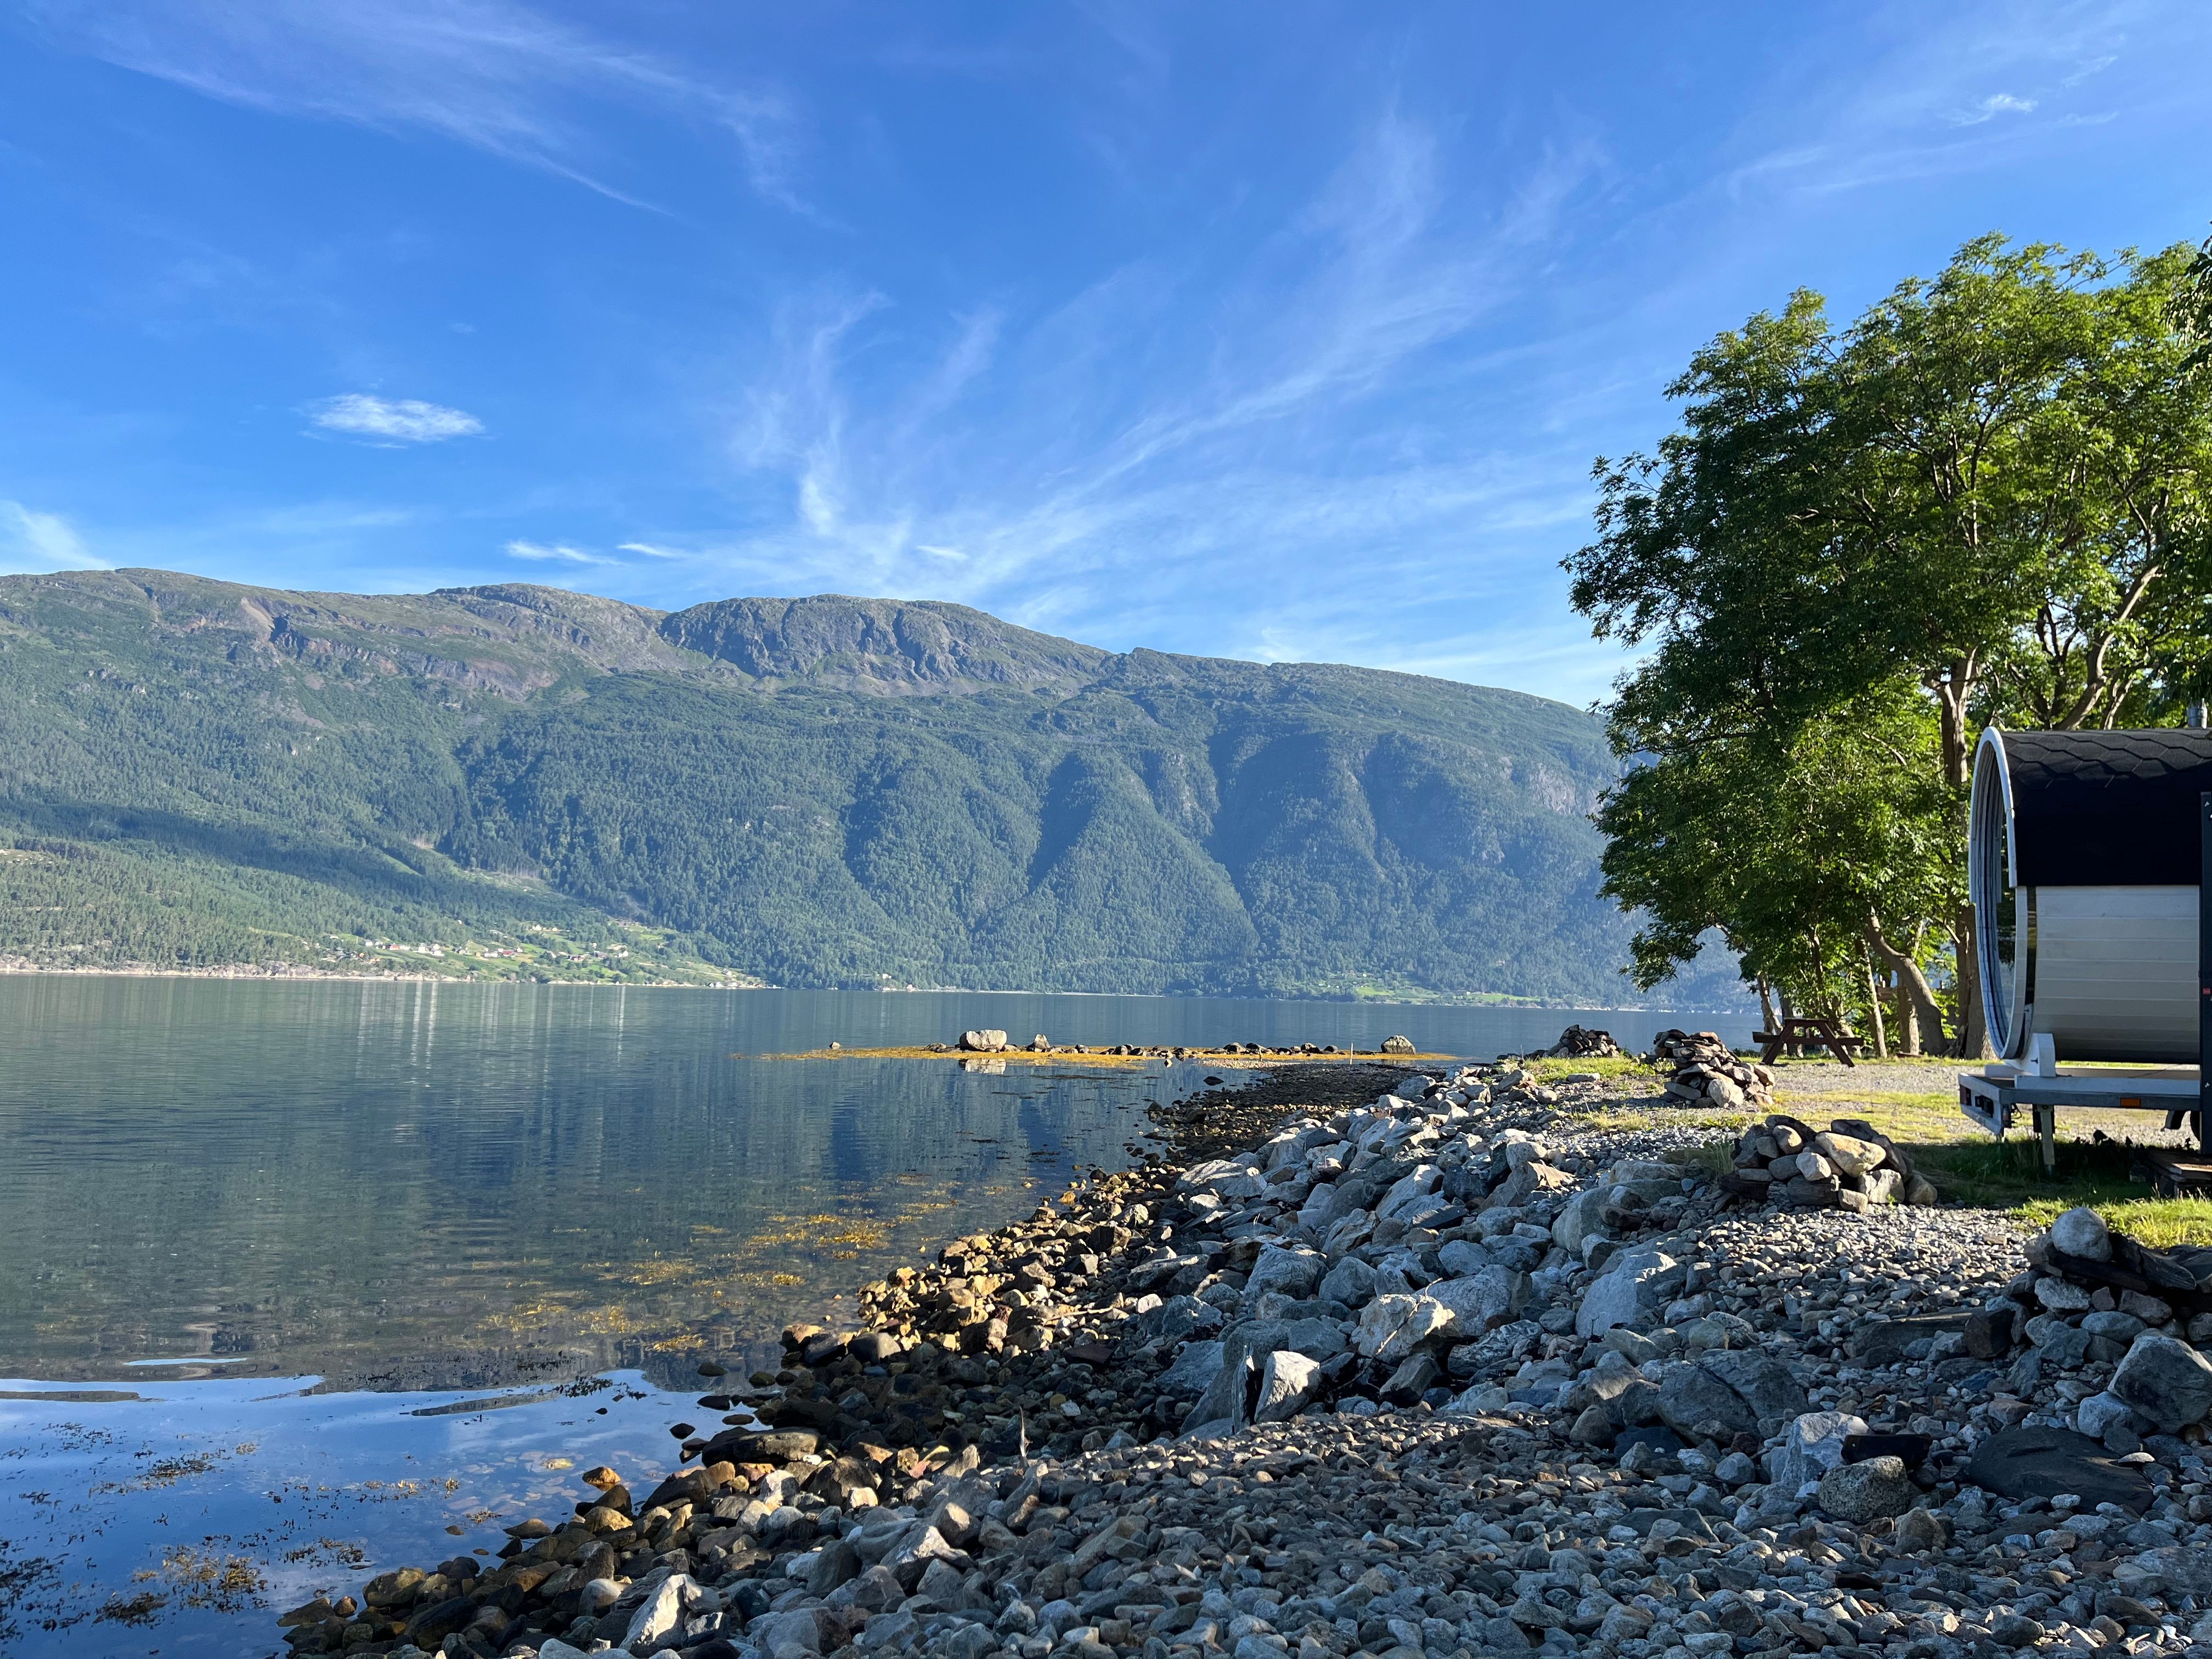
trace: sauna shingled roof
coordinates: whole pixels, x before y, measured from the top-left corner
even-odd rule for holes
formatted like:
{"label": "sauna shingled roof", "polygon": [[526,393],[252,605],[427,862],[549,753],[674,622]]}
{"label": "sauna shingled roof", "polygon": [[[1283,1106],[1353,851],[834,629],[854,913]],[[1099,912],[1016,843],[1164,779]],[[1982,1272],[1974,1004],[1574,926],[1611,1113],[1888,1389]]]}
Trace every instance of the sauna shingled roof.
{"label": "sauna shingled roof", "polygon": [[2014,878],[2023,885],[2197,885],[2201,874],[2200,795],[2212,789],[2212,731],[2162,728],[2105,732],[2003,732],[2001,737],[2013,799]]}

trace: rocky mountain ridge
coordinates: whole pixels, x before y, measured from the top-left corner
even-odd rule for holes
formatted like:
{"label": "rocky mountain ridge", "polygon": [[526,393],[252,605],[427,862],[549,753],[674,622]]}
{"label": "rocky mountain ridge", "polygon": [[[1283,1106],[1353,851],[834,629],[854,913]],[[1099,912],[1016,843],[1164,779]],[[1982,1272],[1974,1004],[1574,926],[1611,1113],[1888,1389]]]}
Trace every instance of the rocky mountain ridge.
{"label": "rocky mountain ridge", "polygon": [[444,942],[647,926],[704,963],[786,985],[923,984],[1071,990],[1498,995],[1601,1006],[1620,1002],[1626,921],[1595,896],[1597,837],[1584,815],[1617,770],[1593,716],[1524,695],[1378,671],[1103,651],[936,601],[732,599],[668,613],[553,588],[507,585],[397,596],[295,592],[144,569],[0,579],[0,830],[20,856],[0,862],[14,902],[0,953],[47,964],[204,967],[281,960],[350,969],[371,939]]}

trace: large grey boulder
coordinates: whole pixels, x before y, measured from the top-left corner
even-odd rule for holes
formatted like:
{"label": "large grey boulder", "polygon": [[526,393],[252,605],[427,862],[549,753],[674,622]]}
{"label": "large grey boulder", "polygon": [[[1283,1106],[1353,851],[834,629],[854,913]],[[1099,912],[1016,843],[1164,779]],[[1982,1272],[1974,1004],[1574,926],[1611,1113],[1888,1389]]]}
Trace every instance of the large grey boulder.
{"label": "large grey boulder", "polygon": [[1223,1342],[1218,1340],[1189,1341],[1186,1343],[1171,1365],[1158,1378],[1158,1387],[1164,1392],[1181,1396],[1202,1395],[1218,1376],[1223,1365]]}
{"label": "large grey boulder", "polygon": [[1757,1350],[1711,1349],[1701,1354],[1695,1362],[1667,1366],[1661,1376],[1658,1409],[1662,1420],[1679,1433],[1692,1437],[1699,1425],[1717,1422],[1731,1432],[1771,1432],[1806,1411],[1808,1403],[1803,1390],[1781,1364]]}
{"label": "large grey boulder", "polygon": [[1725,1349],[1706,1352],[1697,1364],[1743,1399],[1762,1426],[1793,1419],[1808,1410],[1809,1402],[1802,1388],[1782,1364],[1758,1349]]}
{"label": "large grey boulder", "polygon": [[1614,1188],[1607,1184],[1585,1189],[1570,1199],[1551,1226],[1554,1243],[1579,1255],[1584,1239],[1605,1231],[1602,1217],[1605,1208],[1614,1198]]}
{"label": "large grey boulder", "polygon": [[1264,1247],[1249,1271],[1245,1289],[1248,1305],[1261,1294],[1274,1291],[1299,1300],[1311,1297],[1327,1267],[1324,1258],[1314,1251],[1302,1248],[1272,1245]]}
{"label": "large grey boulder", "polygon": [[1326,1124],[1310,1123],[1286,1129],[1270,1139],[1261,1149],[1262,1168],[1270,1172],[1291,1164],[1302,1161],[1313,1148],[1327,1145],[1336,1138]]}
{"label": "large grey boulder", "polygon": [[2052,1224],[2049,1234],[2051,1245],[2062,1252],[2078,1258],[2103,1261],[2112,1260],[2112,1241],[2106,1224],[2093,1209],[2078,1206],[2062,1213]]}
{"label": "large grey boulder", "polygon": [[1258,1197],[1265,1189],[1265,1178],[1256,1164],[1241,1156],[1202,1163],[1184,1171],[1178,1180],[1178,1187],[1194,1193],[1210,1191],[1227,1201]]}
{"label": "large grey boulder", "polygon": [[621,1645],[632,1652],[642,1651],[674,1632],[680,1626],[686,1607],[696,1600],[702,1589],[688,1574],[672,1573],[651,1591],[632,1617]]}
{"label": "large grey boulder", "polygon": [[1437,1252],[1439,1264],[1447,1276],[1455,1278],[1468,1276],[1492,1264],[1493,1258],[1482,1244],[1473,1240],[1454,1239],[1443,1244]]}
{"label": "large grey boulder", "polygon": [[1326,1360],[1346,1351],[1350,1343],[1344,1327],[1331,1319],[1318,1316],[1282,1322],[1273,1346],[1291,1350],[1318,1360]]}
{"label": "large grey boulder", "polygon": [[2153,1595],[2171,1597],[2191,1595],[2203,1597],[2212,1594],[2212,1551],[2196,1545],[2168,1545],[2145,1549],[2131,1559],[2123,1559],[2116,1564],[2113,1574],[2114,1587],[2132,1596]]}
{"label": "large grey boulder", "polygon": [[[1575,1186],[1576,1176],[1540,1161],[1531,1160],[1516,1164],[1505,1181],[1490,1194],[1486,1203],[1489,1208],[1517,1208],[1544,1194],[1564,1191]],[[1509,1154],[1518,1150],[1518,1146],[1508,1147]]]}
{"label": "large grey boulder", "polygon": [[1298,1212],[1298,1225],[1309,1235],[1321,1237],[1336,1217],[1335,1203],[1338,1189],[1334,1182],[1323,1182],[1316,1184],[1310,1192]]}
{"label": "large grey boulder", "polygon": [[1438,1281],[1428,1286],[1425,1293],[1450,1309],[1457,1325],[1472,1335],[1511,1321],[1526,1307],[1530,1293],[1529,1275],[1492,1264],[1464,1277]]}
{"label": "large grey boulder", "polygon": [[1224,1322],[1221,1310],[1188,1294],[1170,1297],[1154,1308],[1133,1316],[1121,1328],[1124,1346],[1134,1346],[1156,1340],[1179,1342],[1202,1333],[1216,1332]]}
{"label": "large grey boulder", "polygon": [[1687,1271],[1682,1264],[1656,1248],[1648,1246],[1624,1252],[1617,1263],[1591,1284],[1577,1310],[1575,1334],[1588,1339],[1614,1326],[1630,1324],[1661,1307],[1680,1292]]}
{"label": "large grey boulder", "polygon": [[1319,1283],[1319,1293],[1324,1299],[1332,1300],[1355,1310],[1363,1307],[1376,1295],[1376,1274],[1372,1266],[1355,1257],[1347,1256],[1330,1268]]}
{"label": "large grey boulder", "polygon": [[970,1558],[953,1547],[933,1524],[919,1521],[899,1538],[892,1548],[883,1557],[880,1564],[896,1576],[903,1585],[917,1581],[931,1561],[943,1559],[965,1568]]}
{"label": "large grey boulder", "polygon": [[1401,1360],[1425,1342],[1447,1335],[1455,1327],[1453,1312],[1431,1295],[1378,1297],[1363,1310],[1354,1335],[1354,1347],[1365,1357],[1389,1362]]}
{"label": "large grey boulder", "polygon": [[1900,1458],[1883,1455],[1856,1463],[1841,1464],[1829,1471],[1820,1481],[1819,1501],[1822,1509],[1833,1518],[1854,1523],[1863,1523],[1878,1517],[1904,1515],[1920,1494]]}
{"label": "large grey boulder", "polygon": [[2108,1392],[2088,1396],[2079,1402],[2075,1413],[2075,1426],[2081,1434],[2094,1439],[2104,1440],[2115,1425],[2131,1434],[2137,1425],[2134,1408]]}
{"label": "large grey boulder", "polygon": [[822,1596],[859,1577],[863,1569],[854,1544],[841,1538],[824,1546],[816,1555],[813,1563],[807,1570],[804,1582],[810,1595]]}
{"label": "large grey boulder", "polygon": [[2212,1410],[2212,1364],[2187,1343],[2172,1337],[2148,1333],[2137,1338],[2121,1361],[2106,1390],[2166,1433],[2172,1434],[2190,1425],[2203,1421]]}
{"label": "large grey boulder", "polygon": [[1419,1207],[1423,1200],[1437,1192],[1442,1178],[1442,1171],[1435,1165],[1425,1164],[1419,1165],[1399,1179],[1382,1196],[1374,1210],[1378,1221],[1403,1216]]}
{"label": "large grey boulder", "polygon": [[1659,1380],[1658,1411],[1665,1425],[1686,1439],[1695,1439],[1700,1425],[1716,1423],[1727,1433],[1752,1431],[1758,1427],[1758,1416],[1741,1396],[1700,1365],[1683,1362],[1665,1367]]}
{"label": "large grey boulder", "polygon": [[1312,1400],[1319,1384],[1321,1364],[1312,1358],[1287,1349],[1271,1353],[1263,1367],[1251,1420],[1261,1424],[1286,1420],[1304,1408]]}
{"label": "large grey boulder", "polygon": [[808,1653],[826,1654],[842,1645],[846,1638],[845,1628],[828,1607],[790,1608],[782,1613],[763,1614],[746,1627],[746,1643],[765,1655],[773,1655],[793,1647]]}
{"label": "large grey boulder", "polygon": [[2087,1311],[2092,1307],[2091,1292],[2069,1281],[2053,1276],[2039,1279],[2034,1288],[2039,1304],[2057,1313],[2076,1313]]}

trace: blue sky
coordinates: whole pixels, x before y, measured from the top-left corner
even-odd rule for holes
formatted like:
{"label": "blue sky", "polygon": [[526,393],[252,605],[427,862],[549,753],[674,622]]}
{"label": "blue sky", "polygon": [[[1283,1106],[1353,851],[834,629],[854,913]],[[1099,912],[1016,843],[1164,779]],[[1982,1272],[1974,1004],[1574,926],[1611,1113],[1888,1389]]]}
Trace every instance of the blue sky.
{"label": "blue sky", "polygon": [[836,592],[954,599],[1101,645],[1401,667],[1589,702],[1622,665],[1565,607],[1558,559],[1586,539],[1592,457],[1651,443],[1670,418],[1660,390],[1698,342],[1808,284],[1848,313],[1985,229],[2101,248],[2199,238],[2212,216],[2212,11],[2198,4],[1387,5],[1087,3],[532,6],[491,0],[32,0],[0,31],[0,183],[10,236],[0,276],[0,569],[147,564],[299,588],[400,590],[505,580],[550,581],[667,608],[734,594]]}

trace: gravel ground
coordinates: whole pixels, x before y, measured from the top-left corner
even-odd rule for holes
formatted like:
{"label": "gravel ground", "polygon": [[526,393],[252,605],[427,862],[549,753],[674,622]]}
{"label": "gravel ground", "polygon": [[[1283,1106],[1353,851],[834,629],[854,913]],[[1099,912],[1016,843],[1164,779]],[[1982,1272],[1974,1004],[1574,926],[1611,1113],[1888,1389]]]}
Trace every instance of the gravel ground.
{"label": "gravel ground", "polygon": [[1961,1062],[1886,1062],[1866,1060],[1849,1067],[1830,1060],[1784,1065],[1777,1068],[1777,1089],[1784,1094],[1832,1096],[1844,1099],[1864,1098],[1868,1093],[1950,1093],[1955,1091],[1955,1074]]}

